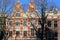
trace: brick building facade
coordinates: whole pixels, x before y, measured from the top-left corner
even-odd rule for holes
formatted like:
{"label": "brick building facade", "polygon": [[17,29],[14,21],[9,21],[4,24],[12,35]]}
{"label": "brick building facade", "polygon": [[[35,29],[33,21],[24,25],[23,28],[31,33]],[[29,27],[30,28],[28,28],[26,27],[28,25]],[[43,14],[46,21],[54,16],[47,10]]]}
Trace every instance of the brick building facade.
{"label": "brick building facade", "polygon": [[[22,8],[22,4],[18,1],[15,5],[14,7],[14,11],[12,12],[11,16],[6,19],[6,32],[8,32],[10,37],[8,38],[15,39],[34,39],[35,40],[36,38],[36,34],[34,33],[36,33],[33,28],[31,24],[31,22],[33,22],[35,26],[35,27],[40,28],[42,27],[40,26],[42,25],[38,24],[39,19],[38,21],[39,18],[36,6],[34,2],[35,1],[31,1],[28,7],[28,11],[25,13]],[[48,28],[55,32],[57,32],[57,33],[53,35],[56,35],[55,39],[56,38],[55,40],[58,40],[56,39],[60,40],[59,37],[60,39],[60,31],[59,33],[60,29],[59,30],[60,26],[60,11],[55,8],[51,9],[53,10],[47,11],[46,12],[46,16],[48,14],[47,20]],[[57,35],[58,35],[58,36],[57,37]]]}
{"label": "brick building facade", "polygon": [[36,6],[34,2],[32,0],[31,3],[29,5],[28,10],[25,14],[22,9],[22,5],[19,1],[15,4],[14,9],[14,10],[10,17],[9,16],[6,20],[6,32],[10,32],[9,33],[10,38],[12,35],[12,39],[15,39],[16,36],[16,40],[18,38],[25,38],[26,39],[27,38],[28,39],[33,37],[33,39],[36,37],[35,32],[31,24],[31,21],[34,22],[35,26],[38,27],[38,18],[37,14],[38,16]]}

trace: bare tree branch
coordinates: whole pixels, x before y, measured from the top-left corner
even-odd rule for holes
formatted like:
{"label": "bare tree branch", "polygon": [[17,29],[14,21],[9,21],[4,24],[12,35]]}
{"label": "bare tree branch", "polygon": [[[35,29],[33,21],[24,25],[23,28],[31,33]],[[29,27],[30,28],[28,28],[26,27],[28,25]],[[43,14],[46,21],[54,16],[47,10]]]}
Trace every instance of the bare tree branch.
{"label": "bare tree branch", "polygon": [[14,4],[14,0],[10,1],[12,0],[0,0],[0,9],[1,13],[4,13],[4,15],[8,13],[8,11],[9,13],[11,9],[13,9]]}

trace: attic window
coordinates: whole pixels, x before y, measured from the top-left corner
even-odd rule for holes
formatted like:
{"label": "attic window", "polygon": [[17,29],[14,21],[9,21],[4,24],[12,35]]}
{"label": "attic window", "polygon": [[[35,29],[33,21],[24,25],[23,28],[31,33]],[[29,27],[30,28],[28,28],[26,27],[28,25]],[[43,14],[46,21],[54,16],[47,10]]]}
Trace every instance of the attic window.
{"label": "attic window", "polygon": [[21,16],[20,13],[16,13],[16,17],[20,17]]}
{"label": "attic window", "polygon": [[54,14],[57,14],[57,10],[55,8],[53,11]]}
{"label": "attic window", "polygon": [[57,14],[57,11],[52,12],[55,14]]}

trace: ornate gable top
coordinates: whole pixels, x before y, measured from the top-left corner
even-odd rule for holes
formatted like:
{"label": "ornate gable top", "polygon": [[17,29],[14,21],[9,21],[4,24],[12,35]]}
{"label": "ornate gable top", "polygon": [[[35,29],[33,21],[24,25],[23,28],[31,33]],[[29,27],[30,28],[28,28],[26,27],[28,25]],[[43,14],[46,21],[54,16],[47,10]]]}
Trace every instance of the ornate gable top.
{"label": "ornate gable top", "polygon": [[16,5],[19,4],[20,4],[20,0],[18,0],[16,4]]}
{"label": "ornate gable top", "polygon": [[30,4],[29,5],[28,11],[36,11],[36,6],[34,2],[34,0],[31,0]]}
{"label": "ornate gable top", "polygon": [[18,3],[20,3],[20,0],[18,0]]}
{"label": "ornate gable top", "polygon": [[20,0],[18,0],[16,4],[15,5],[14,10],[18,12],[22,12],[22,6],[20,2]]}
{"label": "ornate gable top", "polygon": [[34,2],[34,0],[31,0],[31,2]]}
{"label": "ornate gable top", "polygon": [[52,11],[58,11],[58,9],[54,7],[53,7],[49,10]]}

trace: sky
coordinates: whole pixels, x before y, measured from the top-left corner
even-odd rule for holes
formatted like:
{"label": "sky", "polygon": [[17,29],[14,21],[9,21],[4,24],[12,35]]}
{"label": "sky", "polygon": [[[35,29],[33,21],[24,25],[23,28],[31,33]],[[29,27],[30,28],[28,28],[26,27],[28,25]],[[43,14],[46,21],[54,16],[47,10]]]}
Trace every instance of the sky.
{"label": "sky", "polygon": [[53,5],[57,6],[55,7],[58,8],[60,11],[60,7],[59,3],[60,5],[60,0],[50,0],[47,2],[52,3],[52,4],[49,4],[52,5],[53,3]]}
{"label": "sky", "polygon": [[[56,7],[59,11],[60,10],[60,6],[59,3],[60,5],[60,0],[47,0],[48,4],[47,3],[48,7],[47,5],[47,10],[50,10],[51,6],[55,6],[55,9]],[[20,3],[24,5],[23,7],[24,7],[23,11],[26,12],[28,8],[28,4],[29,4],[31,0],[20,0]],[[40,14],[41,11],[37,5],[37,9]],[[17,1],[16,0],[16,2],[17,2]],[[25,7],[25,5],[26,5],[26,6]]]}
{"label": "sky", "polygon": [[[60,6],[59,3],[60,5],[60,0],[47,0],[48,4],[47,9],[48,11],[51,7],[51,5],[54,6],[59,10],[60,10]],[[21,5],[22,3],[23,10],[25,13],[28,9],[28,6],[31,0],[20,0]],[[37,5],[38,14],[39,12],[39,15],[41,11]],[[17,1],[19,0],[15,0],[15,4]]]}
{"label": "sky", "polygon": [[[55,6],[55,9],[56,7],[59,11],[60,9],[60,0],[47,0],[48,3],[47,10],[50,10],[51,6]],[[23,9],[24,12],[26,12],[28,8],[28,6],[31,0],[20,0],[20,2],[24,8]],[[41,12],[40,7],[37,6],[37,9],[39,13]],[[14,2],[16,3],[17,1],[17,0]]]}
{"label": "sky", "polygon": [[[60,5],[60,0],[48,0],[48,5],[49,5],[53,5],[60,10],[60,6],[59,3]],[[29,4],[30,2],[30,0],[21,0],[19,1],[23,4]],[[47,6],[49,7],[51,6]]]}
{"label": "sky", "polygon": [[[47,10],[48,9],[49,10],[52,4],[52,6],[54,6],[59,10],[60,10],[60,6],[59,3],[60,5],[60,0],[47,0],[48,2]],[[20,0],[21,5],[22,3],[23,11],[26,12],[27,11],[29,3],[30,3],[30,0]],[[10,4],[12,3],[10,3],[7,8],[7,10],[9,10]],[[19,0],[14,0],[15,5],[16,3],[16,2]],[[38,6],[37,7],[37,8],[40,13],[40,10]],[[9,15],[8,12],[7,15]],[[13,10],[12,8],[11,11]]]}

